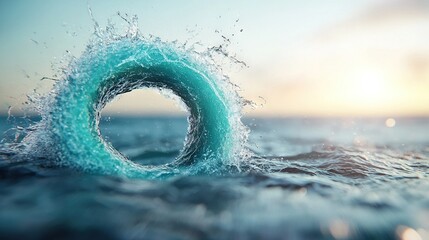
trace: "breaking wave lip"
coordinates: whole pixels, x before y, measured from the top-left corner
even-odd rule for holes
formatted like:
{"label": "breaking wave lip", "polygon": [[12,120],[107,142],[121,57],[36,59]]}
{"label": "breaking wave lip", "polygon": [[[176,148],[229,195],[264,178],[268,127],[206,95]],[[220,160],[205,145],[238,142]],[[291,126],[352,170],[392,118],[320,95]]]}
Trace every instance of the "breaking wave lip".
{"label": "breaking wave lip", "polygon": [[[175,43],[164,42],[156,38],[146,38],[140,35],[135,27],[131,27],[125,36],[117,36],[99,28],[97,23],[95,36],[79,59],[72,61],[61,80],[56,82],[52,90],[46,95],[41,97],[36,104],[41,116],[41,121],[31,126],[31,130],[17,148],[19,154],[52,160],[53,165],[67,167],[90,173],[143,178],[164,178],[179,174],[212,174],[221,173],[231,169],[240,170],[241,164],[249,153],[245,147],[249,130],[241,123],[241,109],[245,102],[236,92],[236,86],[232,84],[226,76],[222,75],[219,69],[208,61],[206,55],[179,46]],[[170,91],[184,103],[189,113],[188,121],[189,125],[184,147],[174,162],[162,165],[150,166],[139,165],[129,160],[102,138],[99,128],[100,114],[105,105],[119,95],[139,88],[155,88],[164,93]]]}

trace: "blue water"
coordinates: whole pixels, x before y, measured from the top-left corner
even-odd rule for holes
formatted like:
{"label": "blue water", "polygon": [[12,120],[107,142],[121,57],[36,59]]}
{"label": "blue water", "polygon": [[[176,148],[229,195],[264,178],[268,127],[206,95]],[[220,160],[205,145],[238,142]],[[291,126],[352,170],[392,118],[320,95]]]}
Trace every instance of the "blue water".
{"label": "blue water", "polygon": [[[0,239],[56,239],[60,238],[77,239],[92,239],[96,238],[113,239],[405,239],[416,234],[421,239],[428,239],[429,223],[429,138],[427,134],[429,118],[396,118],[396,125],[390,128],[385,125],[385,119],[338,119],[286,118],[282,119],[260,118],[255,119],[245,118],[244,122],[251,130],[248,146],[255,155],[247,161],[259,166],[246,171],[221,174],[180,175],[164,180],[133,179],[115,176],[91,174],[63,167],[43,166],[46,159],[15,158],[7,143],[2,143],[0,157]],[[129,159],[141,165],[162,165],[174,162],[183,147],[188,125],[185,117],[106,117],[101,119],[100,126],[103,138]],[[11,118],[8,122],[4,116],[0,120],[0,127],[2,132],[15,125],[25,126],[30,119]],[[9,130],[3,137],[9,142],[15,138],[15,132]]]}
{"label": "blue water", "polygon": [[[43,95],[34,94],[29,98],[38,117],[0,117],[0,131],[4,132],[0,146],[0,239],[370,239],[429,239],[429,153],[429,118],[396,118],[396,124],[383,118],[364,119],[264,118],[242,120],[241,107],[251,104],[237,94],[238,87],[231,83],[216,60],[216,55],[237,64],[242,62],[229,55],[224,45],[197,52],[194,47],[143,36],[135,25],[137,18],[125,19],[129,26],[125,34],[117,34],[112,24],[103,29],[94,21],[95,32],[82,55],[75,58],[65,67],[50,92]],[[104,106],[118,95],[140,88],[156,88],[169,97],[174,96],[187,111],[188,117],[100,117]]]}

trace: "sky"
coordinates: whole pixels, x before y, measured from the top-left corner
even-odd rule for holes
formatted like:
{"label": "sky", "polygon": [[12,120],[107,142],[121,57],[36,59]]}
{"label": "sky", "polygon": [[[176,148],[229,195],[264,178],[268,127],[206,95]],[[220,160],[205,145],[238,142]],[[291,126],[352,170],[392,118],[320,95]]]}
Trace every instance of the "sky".
{"label": "sky", "polygon": [[[222,43],[222,34],[232,40],[228,51],[247,64],[247,69],[225,62],[225,68],[232,82],[240,86],[240,95],[256,103],[257,108],[246,108],[246,116],[383,116],[387,117],[404,116],[429,116],[429,10],[429,2],[425,0],[359,0],[245,1],[131,1],[96,0],[88,1],[46,0],[42,1],[18,0],[13,1],[0,1],[0,113],[6,113],[11,106],[13,114],[21,114],[26,111],[26,96],[34,91],[47,92],[52,86],[53,80],[39,80],[45,77],[55,77],[67,63],[66,51],[79,58],[90,39],[95,26],[88,13],[88,3],[98,24],[105,26],[110,19],[120,27],[126,25],[117,15],[118,11],[124,14],[136,14],[139,18],[139,27],[143,33],[157,36],[166,41],[199,42],[208,48]],[[152,90],[136,90],[120,97],[106,107],[105,112],[109,114],[178,114],[181,110],[170,100]]]}

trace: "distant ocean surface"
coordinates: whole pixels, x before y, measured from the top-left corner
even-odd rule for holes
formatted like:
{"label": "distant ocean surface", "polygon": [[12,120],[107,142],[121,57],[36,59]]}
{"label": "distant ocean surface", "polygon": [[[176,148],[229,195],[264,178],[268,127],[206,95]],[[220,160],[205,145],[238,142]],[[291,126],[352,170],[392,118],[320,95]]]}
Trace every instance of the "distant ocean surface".
{"label": "distant ocean surface", "polygon": [[[3,141],[0,145],[0,239],[284,239],[429,239],[429,118],[359,118],[245,118],[244,122],[251,130],[248,146],[256,158],[268,162],[257,171],[211,176],[181,176],[166,180],[145,180],[83,174],[66,169],[47,167],[42,167],[34,161],[43,162],[44,159],[14,159],[8,143],[23,137],[9,128],[26,125],[39,119],[4,117],[0,119],[0,130]],[[129,159],[144,165],[164,164],[173,161],[182,149],[188,126],[186,117],[116,117],[102,117],[100,128],[104,138]]]}

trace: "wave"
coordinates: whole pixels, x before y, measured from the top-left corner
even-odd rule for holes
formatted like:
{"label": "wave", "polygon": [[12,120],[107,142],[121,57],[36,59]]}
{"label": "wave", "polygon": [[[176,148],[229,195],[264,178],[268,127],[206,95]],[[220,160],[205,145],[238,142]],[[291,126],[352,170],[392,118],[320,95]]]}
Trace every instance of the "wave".
{"label": "wave", "polygon": [[288,156],[265,156],[266,161],[271,165],[271,172],[282,172],[292,174],[299,174],[311,176],[326,176],[338,179],[342,178],[347,182],[354,182],[354,180],[371,180],[402,179],[420,178],[426,175],[424,169],[427,164],[427,158],[416,153],[398,152],[389,149],[379,148],[362,148],[338,146],[331,145],[315,148],[311,151]]}
{"label": "wave", "polygon": [[[213,65],[206,60],[206,56],[158,39],[146,38],[136,34],[128,34],[124,36],[102,37],[96,33],[96,39],[92,40],[81,57],[71,63],[62,80],[58,81],[47,95],[42,97],[37,107],[42,118],[40,122],[32,126],[34,130],[29,133],[22,142],[25,147],[23,153],[29,155],[52,160],[55,165],[67,167],[89,173],[146,178],[163,178],[178,174],[218,173],[230,169],[238,169],[246,154],[245,144],[247,139],[248,130],[241,122],[241,111],[244,101],[236,92],[236,87]],[[139,88],[155,88],[163,91],[167,90],[178,96],[185,105],[189,113],[189,126],[183,149],[174,162],[162,165],[145,166],[133,163],[102,138],[99,128],[100,114],[105,105],[119,95]]]}

